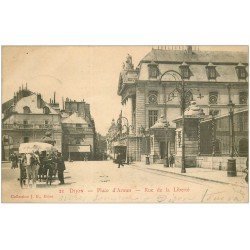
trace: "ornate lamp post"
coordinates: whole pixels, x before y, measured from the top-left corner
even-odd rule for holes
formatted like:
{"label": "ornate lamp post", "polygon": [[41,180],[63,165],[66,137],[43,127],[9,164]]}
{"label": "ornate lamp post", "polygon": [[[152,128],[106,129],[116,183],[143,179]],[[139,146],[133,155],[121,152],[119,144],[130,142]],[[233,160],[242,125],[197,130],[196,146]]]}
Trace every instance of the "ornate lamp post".
{"label": "ornate lamp post", "polygon": [[229,177],[233,177],[237,176],[236,165],[236,160],[234,157],[235,140],[234,125],[234,108],[235,104],[232,102],[231,97],[231,85],[227,85],[228,89],[229,101],[228,105],[229,111],[229,128],[230,134],[229,132],[230,140],[230,157],[232,157],[228,159],[227,168],[227,176]]}
{"label": "ornate lamp post", "polygon": [[[126,151],[127,164],[129,164],[130,163],[129,158],[129,140],[130,128],[134,128],[133,127],[132,125],[129,125],[128,119],[125,117],[124,116],[120,116],[117,120],[117,124],[120,131],[121,134],[121,132],[123,127],[127,128],[126,129],[127,141],[127,153]],[[126,124],[122,125],[122,122],[123,118],[126,122]]]}
{"label": "ornate lamp post", "polygon": [[[185,87],[185,83],[182,75],[176,71],[172,70],[168,70],[170,71],[166,71],[162,76],[161,75],[160,82],[162,82],[162,78],[164,75],[168,75],[172,76],[175,80],[179,80],[176,78],[176,74],[179,79],[180,82],[176,87],[169,95],[168,101],[172,100],[171,98],[177,97],[175,95],[176,92],[180,97],[180,106],[182,118],[182,134],[181,138],[182,148],[182,162],[181,173],[186,173],[185,164],[185,120],[185,114],[184,116],[185,111],[186,101],[190,92],[192,92],[190,90],[186,90]],[[167,165],[167,161],[166,159],[166,163]]]}

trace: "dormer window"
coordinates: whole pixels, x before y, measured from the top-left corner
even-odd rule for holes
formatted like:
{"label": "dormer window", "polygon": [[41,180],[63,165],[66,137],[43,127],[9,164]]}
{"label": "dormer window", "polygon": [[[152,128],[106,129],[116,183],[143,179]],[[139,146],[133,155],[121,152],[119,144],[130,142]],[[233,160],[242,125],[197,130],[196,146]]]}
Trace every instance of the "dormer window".
{"label": "dormer window", "polygon": [[149,78],[157,78],[159,74],[158,64],[154,62],[150,62],[152,63],[148,64],[148,68]]}
{"label": "dormer window", "polygon": [[190,76],[190,72],[189,65],[187,63],[183,62],[179,67],[181,72],[181,74],[183,78],[184,79],[188,79]]}
{"label": "dormer window", "polygon": [[216,79],[217,74],[216,73],[216,66],[214,64],[210,63],[206,66],[206,68],[207,76],[209,80],[212,79]]}
{"label": "dormer window", "polygon": [[247,105],[248,97],[248,93],[246,92],[240,92],[239,95],[239,104],[242,104]]}
{"label": "dormer window", "polygon": [[50,113],[50,109],[48,107],[44,107],[43,110],[44,115],[45,114],[49,114]]}
{"label": "dormer window", "polygon": [[239,80],[240,79],[246,79],[247,75],[246,69],[245,65],[244,65],[240,63],[236,66],[236,72]]}
{"label": "dormer window", "polygon": [[28,106],[24,106],[26,107],[23,107],[23,112],[24,114],[28,114],[32,112],[31,111],[29,107]]}

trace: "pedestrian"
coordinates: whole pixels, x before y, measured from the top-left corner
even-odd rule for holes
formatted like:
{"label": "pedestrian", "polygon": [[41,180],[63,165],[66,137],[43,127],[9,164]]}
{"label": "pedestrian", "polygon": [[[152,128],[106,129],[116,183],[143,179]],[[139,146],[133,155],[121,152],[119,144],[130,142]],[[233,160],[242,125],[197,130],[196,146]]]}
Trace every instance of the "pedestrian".
{"label": "pedestrian", "polygon": [[31,172],[32,165],[31,167],[32,163],[32,155],[29,153],[28,153],[26,154],[25,155],[26,171],[27,181],[27,185],[29,186],[31,178],[31,173],[32,171]]}
{"label": "pedestrian", "polygon": [[118,168],[120,168],[120,166],[125,166],[123,165],[122,156],[120,152],[119,152],[117,156],[117,160]]}
{"label": "pedestrian", "polygon": [[61,185],[65,184],[64,181],[64,171],[66,168],[65,169],[65,164],[61,153],[59,152],[58,151],[57,157],[58,155],[57,162],[58,178],[60,182],[59,185]]}
{"label": "pedestrian", "polygon": [[246,173],[245,180],[248,184],[248,158],[247,156],[246,165],[246,169],[243,171]]}
{"label": "pedestrian", "polygon": [[10,154],[11,168],[12,169],[14,169],[19,166],[17,165],[18,163],[18,157],[17,156],[14,152]]}
{"label": "pedestrian", "polygon": [[32,182],[33,186],[37,187],[36,186],[36,182],[38,177],[38,171],[40,166],[40,162],[39,153],[38,151],[35,151],[32,156],[31,172],[32,174]]}
{"label": "pedestrian", "polygon": [[170,167],[173,167],[174,163],[175,163],[175,159],[172,153],[169,158],[169,161]]}

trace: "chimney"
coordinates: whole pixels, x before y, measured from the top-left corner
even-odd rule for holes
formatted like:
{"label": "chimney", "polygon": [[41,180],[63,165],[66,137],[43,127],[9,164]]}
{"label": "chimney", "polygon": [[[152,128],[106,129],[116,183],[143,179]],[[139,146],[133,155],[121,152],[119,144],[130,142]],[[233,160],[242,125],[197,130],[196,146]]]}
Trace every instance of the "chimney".
{"label": "chimney", "polygon": [[17,102],[17,97],[15,92],[14,95],[14,106]]}
{"label": "chimney", "polygon": [[56,102],[56,92],[54,92],[54,105]]}
{"label": "chimney", "polygon": [[39,108],[39,110],[42,106],[42,98],[40,93],[38,94],[37,95],[37,108]]}
{"label": "chimney", "polygon": [[62,107],[63,111],[65,108],[64,107],[65,103],[64,102],[64,98],[62,96]]}
{"label": "chimney", "polygon": [[188,54],[192,54],[192,47],[193,46],[189,45],[187,47],[187,52]]}

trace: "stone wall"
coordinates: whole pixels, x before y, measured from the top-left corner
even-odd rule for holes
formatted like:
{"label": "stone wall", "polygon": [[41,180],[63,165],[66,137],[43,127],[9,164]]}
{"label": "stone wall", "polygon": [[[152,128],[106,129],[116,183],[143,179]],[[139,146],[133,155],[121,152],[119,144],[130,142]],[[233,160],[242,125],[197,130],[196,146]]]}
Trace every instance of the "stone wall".
{"label": "stone wall", "polygon": [[[227,162],[230,157],[228,156],[221,157],[203,156],[197,156],[196,160],[197,164],[197,167],[211,169],[215,169],[219,170],[219,166],[221,165],[221,169],[224,170],[228,169],[227,168]],[[245,169],[246,167],[246,157],[236,157],[236,165],[237,171],[241,171]]]}

